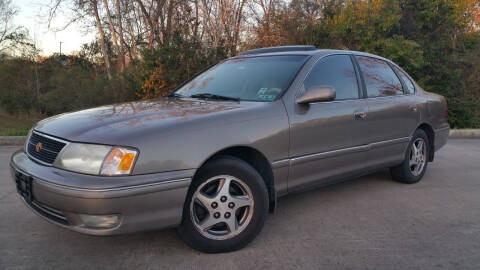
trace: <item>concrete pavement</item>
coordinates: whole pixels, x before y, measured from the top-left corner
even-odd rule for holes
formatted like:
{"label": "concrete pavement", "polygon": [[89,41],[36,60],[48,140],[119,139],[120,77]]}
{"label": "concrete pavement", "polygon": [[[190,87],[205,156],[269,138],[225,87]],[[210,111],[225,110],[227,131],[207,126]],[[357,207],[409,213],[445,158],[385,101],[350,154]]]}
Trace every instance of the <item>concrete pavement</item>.
{"label": "concrete pavement", "polygon": [[380,172],[344,183],[299,194],[290,195],[279,200],[277,213],[269,216],[263,230],[254,242],[240,251],[224,254],[202,254],[187,247],[179,238],[174,229],[111,237],[96,237],[83,235],[54,226],[34,214],[23,205],[17,195],[8,170],[9,157],[17,147],[0,147],[0,269],[162,269],[296,269],[300,268],[315,269],[480,269],[480,140],[459,140],[452,140],[437,153],[435,162],[430,163],[424,179],[416,185],[404,185],[392,181],[387,171]]}

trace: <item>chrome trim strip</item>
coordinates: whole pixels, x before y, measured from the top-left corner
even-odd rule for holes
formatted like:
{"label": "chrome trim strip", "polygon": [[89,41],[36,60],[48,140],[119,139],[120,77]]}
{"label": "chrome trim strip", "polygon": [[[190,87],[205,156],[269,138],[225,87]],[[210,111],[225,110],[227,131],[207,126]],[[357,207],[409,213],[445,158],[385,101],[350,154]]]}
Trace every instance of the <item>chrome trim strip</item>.
{"label": "chrome trim strip", "polygon": [[381,147],[398,144],[408,142],[410,141],[411,137],[403,137],[405,138],[391,139],[393,140],[382,141],[374,143],[369,144],[371,149],[379,148]]}
{"label": "chrome trim strip", "polygon": [[43,185],[44,184],[52,186],[59,188],[71,190],[75,191],[90,192],[108,192],[121,191],[141,188],[171,184],[182,182],[191,181],[191,178],[185,178],[170,180],[146,184],[137,185],[114,188],[98,189],[93,189],[79,188],[66,186],[54,183],[53,183],[40,179],[33,177],[37,181],[41,181]]}
{"label": "chrome trim strip", "polygon": [[303,156],[297,157],[290,159],[290,165],[297,165],[303,163],[322,159],[334,157],[351,153],[369,151],[370,149],[369,145],[361,145],[363,146],[359,146],[347,148],[325,152],[312,154]]}
{"label": "chrome trim strip", "polygon": [[282,159],[284,160],[280,160],[272,162],[271,165],[273,169],[279,168],[286,167],[290,165],[290,159]]}
{"label": "chrome trim strip", "polygon": [[[28,151],[28,146],[30,139],[31,135],[33,132],[33,127],[29,132],[26,138],[25,145],[24,143],[23,148],[26,154]],[[27,155],[28,157],[28,154]]]}
{"label": "chrome trim strip", "polygon": [[49,139],[53,140],[67,144],[70,142],[68,141],[54,137],[51,136],[34,130],[32,130],[32,133],[36,133],[37,135],[45,137]]}
{"label": "chrome trim strip", "polygon": [[273,162],[272,165],[273,168],[280,168],[289,165],[291,166],[313,161],[329,158],[331,158],[347,154],[361,152],[366,152],[378,148],[396,144],[405,143],[410,141],[411,137],[405,137],[401,138],[383,141],[372,143],[365,145],[358,146],[341,149],[318,153],[301,156],[295,157],[290,159],[286,159]]}

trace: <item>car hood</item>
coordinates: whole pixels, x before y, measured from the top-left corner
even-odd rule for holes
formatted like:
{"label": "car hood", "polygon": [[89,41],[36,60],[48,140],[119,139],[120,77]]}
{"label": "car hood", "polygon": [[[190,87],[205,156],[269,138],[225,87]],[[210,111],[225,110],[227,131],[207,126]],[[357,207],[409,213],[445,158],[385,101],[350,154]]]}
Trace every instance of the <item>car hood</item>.
{"label": "car hood", "polygon": [[43,133],[72,141],[94,142],[110,144],[115,142],[115,138],[138,134],[143,130],[146,131],[156,130],[174,125],[184,124],[191,125],[193,121],[203,118],[209,118],[215,115],[224,114],[235,110],[244,109],[253,106],[258,106],[262,103],[256,102],[210,101],[194,99],[159,99],[161,100],[133,102],[104,106],[75,112],[62,114],[42,120],[35,126],[35,130]]}

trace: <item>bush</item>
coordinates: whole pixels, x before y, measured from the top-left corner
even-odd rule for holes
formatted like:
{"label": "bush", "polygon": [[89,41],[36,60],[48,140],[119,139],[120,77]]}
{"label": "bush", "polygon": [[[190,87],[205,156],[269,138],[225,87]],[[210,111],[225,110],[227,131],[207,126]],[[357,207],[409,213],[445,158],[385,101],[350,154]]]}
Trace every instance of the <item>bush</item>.
{"label": "bush", "polygon": [[164,47],[153,50],[143,50],[143,61],[142,65],[143,77],[143,82],[140,93],[138,94],[140,98],[147,99],[162,96],[171,92],[174,88],[206,67],[216,63],[227,57],[227,49],[223,46],[216,48],[202,47],[200,43],[185,40],[177,33],[174,37],[174,42]]}

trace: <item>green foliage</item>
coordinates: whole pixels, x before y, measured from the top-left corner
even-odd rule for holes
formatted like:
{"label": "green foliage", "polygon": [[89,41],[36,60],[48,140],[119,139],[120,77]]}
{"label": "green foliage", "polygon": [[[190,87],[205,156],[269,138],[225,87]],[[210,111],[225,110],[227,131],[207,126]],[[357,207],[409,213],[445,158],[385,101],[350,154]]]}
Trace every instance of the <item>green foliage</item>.
{"label": "green foliage", "polygon": [[[453,128],[480,128],[480,32],[478,28],[478,15],[471,15],[476,3],[478,13],[478,0],[330,0],[320,1],[300,0],[288,2],[275,0],[276,9],[270,10],[268,16],[258,20],[251,33],[241,32],[241,48],[294,44],[313,44],[320,48],[350,49],[369,52],[389,58],[401,66],[426,90],[444,95],[449,105],[449,121]],[[142,36],[135,37],[137,46],[128,48],[129,61],[123,72],[116,72],[118,65],[118,56],[108,33],[106,40],[107,50],[112,66],[112,79],[107,78],[103,54],[98,40],[83,46],[79,54],[75,56],[54,55],[34,60],[22,57],[10,57],[0,53],[0,107],[10,114],[23,115],[51,115],[100,105],[137,99],[156,98],[165,94],[204,68],[229,56],[238,49],[221,40],[215,40],[215,47],[200,40],[186,28],[178,27],[169,34],[168,42],[155,41],[155,47]],[[66,65],[61,65],[62,59],[66,59]]]}
{"label": "green foliage", "polygon": [[395,35],[392,38],[382,39],[376,42],[374,52],[387,58],[393,61],[402,67],[406,68],[411,76],[413,77],[421,83],[422,83],[423,76],[422,73],[425,66],[425,61],[423,57],[423,50],[421,46],[416,42],[411,40],[406,40],[403,36]]}
{"label": "green foliage", "polygon": [[36,115],[32,115],[28,116],[27,115],[13,116],[6,112],[0,110],[0,136],[21,136],[25,135],[35,122],[36,122],[41,118]]}
{"label": "green foliage", "polygon": [[[356,1],[350,0],[341,5],[329,5],[325,16],[318,21],[314,33],[315,46],[322,48],[332,48],[356,50],[369,52],[383,56],[392,60],[405,69],[425,90],[441,94],[445,96],[449,105],[449,120],[451,125],[458,128],[475,127],[480,127],[480,85],[479,80],[480,72],[479,68],[480,64],[480,36],[479,32],[469,32],[467,25],[472,18],[467,17],[465,9],[469,5],[469,1],[421,0],[386,0]],[[333,0],[326,2],[337,3]]]}
{"label": "green foliage", "polygon": [[26,136],[28,134],[29,130],[9,129],[6,130],[1,133],[0,132],[0,136]]}
{"label": "green foliage", "polygon": [[[111,81],[107,77],[97,43],[86,44],[78,56],[54,55],[34,61],[23,58],[11,58],[5,57],[0,59],[0,107],[12,114],[39,114],[47,116],[101,105],[133,100],[140,98],[156,98],[170,92],[174,88],[207,66],[211,65],[227,57],[225,47],[210,48],[203,46],[198,42],[186,40],[175,32],[171,43],[161,48],[143,50],[142,55],[143,61],[131,63],[123,73],[114,73]],[[65,65],[61,64],[64,59]]]}
{"label": "green foliage", "polygon": [[[125,74],[115,74],[114,79],[108,80],[102,68],[82,57],[53,55],[53,56],[35,61],[20,58],[4,59],[0,62],[0,106],[11,114],[32,113],[39,113],[47,116],[80,109],[135,99],[135,86],[141,85],[131,77],[132,72],[125,72]],[[65,67],[62,64],[62,60],[66,61]]]}
{"label": "green foliage", "polygon": [[10,113],[14,113],[21,111],[28,113],[32,110],[34,106],[35,98],[32,94],[32,90],[34,89],[33,80],[34,82],[33,74],[31,71],[31,62],[23,59],[14,58],[9,60],[3,60],[0,64],[0,106]]}
{"label": "green foliage", "polygon": [[142,90],[138,95],[143,98],[152,98],[162,96],[168,93],[183,82],[197,73],[206,67],[216,63],[227,57],[227,49],[222,46],[216,48],[204,47],[198,42],[187,40],[181,37],[179,33],[175,33],[172,43],[160,48],[153,50],[144,50],[142,54],[143,62],[141,66],[142,70],[142,82],[143,80]]}

